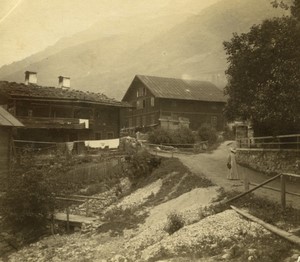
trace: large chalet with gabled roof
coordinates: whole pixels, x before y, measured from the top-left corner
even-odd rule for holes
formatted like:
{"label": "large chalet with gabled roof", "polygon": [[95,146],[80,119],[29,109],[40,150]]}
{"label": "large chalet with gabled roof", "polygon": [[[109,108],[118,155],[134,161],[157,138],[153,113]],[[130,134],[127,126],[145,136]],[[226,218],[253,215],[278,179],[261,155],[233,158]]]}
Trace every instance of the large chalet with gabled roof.
{"label": "large chalet with gabled roof", "polygon": [[121,109],[128,107],[128,104],[109,98],[103,94],[98,93],[84,92],[70,88],[70,78],[61,76],[59,78],[58,87],[53,87],[41,86],[37,85],[37,73],[27,71],[25,74],[25,83],[20,83],[0,81],[0,97],[6,97],[5,108],[15,117],[24,124],[24,128],[18,129],[17,138],[23,140],[59,142],[90,140],[110,139],[119,138]]}
{"label": "large chalet with gabled roof", "polygon": [[132,105],[133,109],[128,109],[125,118],[125,122],[126,128],[132,129],[149,128],[159,126],[169,129],[175,129],[181,126],[188,127],[193,130],[197,130],[202,124],[206,123],[220,131],[224,126],[224,122],[223,111],[226,101],[222,91],[213,84],[209,82],[203,81],[189,80],[151,76],[137,75],[133,80],[122,100]]}

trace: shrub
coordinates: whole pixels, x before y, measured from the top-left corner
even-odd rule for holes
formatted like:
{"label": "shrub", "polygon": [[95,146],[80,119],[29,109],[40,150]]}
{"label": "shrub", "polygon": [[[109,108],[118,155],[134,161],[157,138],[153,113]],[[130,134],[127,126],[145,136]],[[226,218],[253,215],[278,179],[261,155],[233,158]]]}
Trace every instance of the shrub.
{"label": "shrub", "polygon": [[148,152],[144,150],[136,153],[127,159],[128,164],[127,167],[127,174],[130,179],[134,181],[138,179],[138,178],[145,177],[151,173],[153,169],[159,166],[160,164],[160,159],[157,158],[153,156]]}
{"label": "shrub", "polygon": [[9,188],[3,199],[3,213],[5,221],[15,229],[20,228],[34,229],[36,231],[43,229],[47,223],[47,219],[54,212],[55,200],[54,196],[48,182],[47,176],[40,170],[31,170],[31,171],[21,175],[15,175],[10,178],[9,183]]}
{"label": "shrub", "polygon": [[188,128],[182,128],[172,131],[171,132],[171,139],[173,144],[192,144],[195,142],[195,138],[193,132]]}
{"label": "shrub", "polygon": [[156,128],[158,129],[154,129],[151,133],[150,131],[148,139],[150,143],[157,144],[165,144],[172,143],[171,135],[170,131],[166,130],[162,128]]}
{"label": "shrub", "polygon": [[217,131],[209,125],[207,124],[203,124],[198,130],[198,135],[201,141],[208,141],[208,144],[213,144],[217,141],[218,137],[217,135]]}
{"label": "shrub", "polygon": [[157,144],[192,144],[195,142],[195,138],[193,132],[188,128],[183,128],[185,127],[174,130],[166,130],[162,128],[158,128],[154,130],[149,134],[149,138],[148,139],[150,143]]}
{"label": "shrub", "polygon": [[168,215],[166,227],[165,225],[164,230],[170,235],[174,233],[180,229],[184,226],[184,221],[181,215],[175,212],[173,212]]}

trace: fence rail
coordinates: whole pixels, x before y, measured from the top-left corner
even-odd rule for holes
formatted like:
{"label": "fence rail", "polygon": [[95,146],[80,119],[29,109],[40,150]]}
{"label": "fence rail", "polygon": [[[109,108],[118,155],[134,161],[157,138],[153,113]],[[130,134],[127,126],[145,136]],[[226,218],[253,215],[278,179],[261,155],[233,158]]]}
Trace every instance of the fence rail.
{"label": "fence rail", "polygon": [[198,153],[202,151],[207,149],[207,141],[203,141],[195,144],[168,144],[166,143],[162,144],[158,144],[144,143],[144,147],[145,146],[150,150],[156,153],[161,152],[171,153],[173,158],[173,154],[176,152],[183,153]]}
{"label": "fence rail", "polygon": [[[269,190],[276,191],[281,193],[281,204],[283,209],[287,208],[286,207],[286,194],[289,194],[295,196],[300,197],[300,193],[291,192],[287,191],[286,188],[286,178],[289,177],[300,178],[300,175],[296,174],[286,173],[281,173],[271,178],[260,184],[254,183],[249,181],[248,177],[245,174],[244,181],[244,186],[245,192],[240,195],[239,197],[240,197],[253,191],[261,187]],[[265,185],[276,179],[279,178],[280,176],[280,189],[272,187]],[[254,186],[254,188],[250,189],[250,185]]]}
{"label": "fence rail", "polygon": [[300,134],[293,134],[291,135],[269,136],[263,137],[259,137],[241,138],[237,139],[237,146],[240,148],[245,148],[249,149],[253,148],[262,149],[285,149],[300,150]]}

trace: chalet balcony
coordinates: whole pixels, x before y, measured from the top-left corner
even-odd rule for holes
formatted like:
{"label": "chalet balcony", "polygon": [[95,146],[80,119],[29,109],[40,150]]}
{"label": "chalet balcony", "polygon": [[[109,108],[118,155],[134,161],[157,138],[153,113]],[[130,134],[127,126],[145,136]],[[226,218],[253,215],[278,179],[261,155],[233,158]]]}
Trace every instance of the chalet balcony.
{"label": "chalet balcony", "polygon": [[26,127],[29,128],[45,128],[66,129],[90,129],[93,124],[94,121],[90,119],[85,119],[65,118],[61,118],[39,117],[28,117],[20,116],[16,118]]}

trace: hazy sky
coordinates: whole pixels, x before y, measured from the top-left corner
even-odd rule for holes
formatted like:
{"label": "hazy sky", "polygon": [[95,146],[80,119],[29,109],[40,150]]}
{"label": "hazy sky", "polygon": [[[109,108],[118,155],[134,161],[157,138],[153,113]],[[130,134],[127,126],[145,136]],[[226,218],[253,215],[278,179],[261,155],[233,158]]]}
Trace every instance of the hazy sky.
{"label": "hazy sky", "polygon": [[0,66],[19,60],[44,49],[48,46],[53,44],[63,37],[68,36],[85,29],[97,21],[113,16],[134,16],[135,14],[154,15],[160,14],[165,15],[177,13],[198,13],[202,8],[221,0],[0,0]]}

